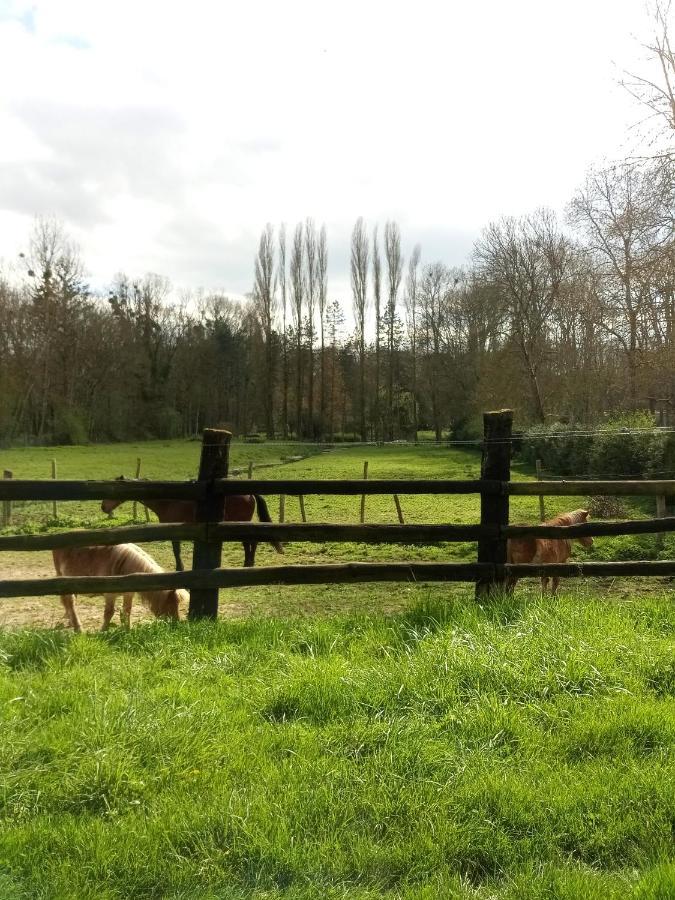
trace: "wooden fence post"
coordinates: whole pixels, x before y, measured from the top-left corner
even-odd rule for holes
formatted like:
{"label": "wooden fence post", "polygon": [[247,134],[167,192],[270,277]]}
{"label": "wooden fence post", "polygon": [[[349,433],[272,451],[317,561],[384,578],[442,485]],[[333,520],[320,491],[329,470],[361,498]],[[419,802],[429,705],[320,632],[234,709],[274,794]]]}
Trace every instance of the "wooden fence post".
{"label": "wooden fence post", "polygon": [[[51,469],[52,479],[55,480],[57,479],[57,464],[56,459],[51,459]],[[58,505],[56,499],[53,502],[53,519],[56,520],[58,519]]]}
{"label": "wooden fence post", "polygon": [[[12,507],[11,500],[4,500],[2,506],[2,524],[5,526],[11,524],[11,517]],[[3,479],[13,479],[13,471],[5,469],[3,472]]]}
{"label": "wooden fence post", "polygon": [[298,497],[301,515],[302,523],[306,523],[307,519],[306,518],[306,514],[304,502],[304,495],[299,495]]}
{"label": "wooden fence post", "polygon": [[[205,483],[206,495],[204,499],[197,502],[196,521],[201,523],[220,522],[223,517],[225,497],[214,494],[213,487],[214,480],[226,478],[229,470],[229,448],[232,435],[229,431],[214,429],[204,429],[203,436],[198,481]],[[218,588],[202,588],[190,590],[189,619],[217,618],[218,610]],[[221,566],[222,542],[212,541],[196,541],[194,544],[192,570],[216,569]]]}
{"label": "wooden fence post", "polygon": [[[543,522],[545,521],[545,510],[544,497],[540,493],[539,498],[539,505],[540,521]],[[538,481],[541,481],[542,470],[541,461],[540,459],[536,459],[536,476]]]}
{"label": "wooden fence post", "polygon": [[284,524],[285,518],[285,495],[281,494],[279,497],[279,522]]}
{"label": "wooden fence post", "polygon": [[[481,469],[481,479],[490,480],[498,480],[507,483],[510,479],[510,466],[513,411],[508,410],[484,413],[484,434]],[[509,496],[507,486],[500,494],[489,494],[481,493],[481,524],[502,527],[508,525],[509,517]],[[478,562],[502,565],[506,562],[506,539],[498,534],[495,538],[485,538],[478,541]],[[475,598],[480,599],[490,594],[494,589],[504,587],[505,578],[498,576],[477,580]]]}
{"label": "wooden fence post", "polygon": [[393,497],[396,508],[399,524],[405,524],[404,518],[398,494],[394,494]]}
{"label": "wooden fence post", "polygon": [[248,466],[248,480],[252,480],[253,476],[253,470],[254,466],[252,461],[249,461]]}
{"label": "wooden fence post", "polygon": [[[362,495],[361,494],[360,514],[360,522],[362,525],[365,521],[365,512],[366,494]],[[368,475],[368,461],[365,460],[363,470],[363,479],[367,481]]]}

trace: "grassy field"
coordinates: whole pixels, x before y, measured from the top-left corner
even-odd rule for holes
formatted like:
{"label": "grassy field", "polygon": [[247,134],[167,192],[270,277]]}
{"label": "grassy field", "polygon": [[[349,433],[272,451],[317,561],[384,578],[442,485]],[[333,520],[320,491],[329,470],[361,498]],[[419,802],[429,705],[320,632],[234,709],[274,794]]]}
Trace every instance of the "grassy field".
{"label": "grassy field", "polygon": [[[476,606],[469,585],[274,586],[221,592],[222,620],[216,625],[145,626],[78,636],[51,627],[61,618],[57,599],[1,601],[0,627],[0,900],[83,898],[317,898],[431,900],[438,898],[599,898],[668,898],[674,895],[675,728],[672,588],[652,581],[647,594],[640,583],[571,583],[555,602],[539,597],[535,587],[520,587],[515,596]],[[61,478],[104,478],[133,473],[139,455],[147,477],[192,478],[198,466],[198,443],[175,443],[3,451],[0,462],[18,477],[46,477],[56,456]],[[479,475],[478,452],[431,447],[344,448],[259,472],[266,477],[358,477],[367,458],[371,477],[470,478]],[[259,564],[355,559],[474,559],[474,544],[392,547],[349,544],[295,544],[282,559],[269,547],[259,548]],[[479,508],[476,497],[401,497],[407,522],[477,521]],[[58,522],[50,521],[49,505],[28,505],[16,511],[26,531],[110,523],[95,504],[60,504]],[[306,498],[309,521],[358,521],[359,498]],[[590,558],[642,558],[658,551],[643,538],[598,539]],[[2,554],[2,576],[52,574],[50,554]],[[231,464],[278,462],[303,448],[234,444]],[[368,498],[367,521],[397,521],[391,497]],[[537,500],[517,497],[512,504],[512,520],[537,521]],[[81,600],[86,628],[100,625],[101,600]],[[241,564],[242,548],[230,545],[224,552],[225,563]],[[170,549],[161,543],[148,549],[170,568]],[[570,507],[570,500],[549,499],[548,514]],[[298,501],[288,498],[287,520],[299,520]],[[130,521],[131,504],[118,509],[115,523]],[[628,505],[629,515],[646,515],[646,506]],[[515,465],[514,478],[532,477]]]}
{"label": "grassy field", "polygon": [[0,818],[0,897],[9,898],[388,898],[525,898],[671,898],[675,891],[673,848],[675,769],[672,752],[675,727],[672,597],[665,595],[609,601],[587,594],[563,595],[553,604],[525,592],[478,607],[467,590],[396,586],[408,594],[408,607],[399,614],[285,620],[264,619],[175,628],[156,624],[101,636],[72,636],[62,631],[0,632]]}

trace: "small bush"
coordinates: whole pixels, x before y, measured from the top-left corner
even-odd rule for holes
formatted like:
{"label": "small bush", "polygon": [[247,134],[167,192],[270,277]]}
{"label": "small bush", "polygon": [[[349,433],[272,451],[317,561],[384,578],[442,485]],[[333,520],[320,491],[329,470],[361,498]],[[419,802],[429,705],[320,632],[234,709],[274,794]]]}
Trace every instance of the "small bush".
{"label": "small bush", "polygon": [[625,518],[627,513],[624,503],[618,497],[612,496],[599,495],[589,498],[586,506],[592,519],[600,519]]}
{"label": "small bush", "polygon": [[644,477],[652,466],[660,464],[660,435],[653,431],[655,424],[654,416],[646,412],[636,412],[615,417],[600,428],[599,432],[594,436],[590,462],[591,473],[612,477]]}

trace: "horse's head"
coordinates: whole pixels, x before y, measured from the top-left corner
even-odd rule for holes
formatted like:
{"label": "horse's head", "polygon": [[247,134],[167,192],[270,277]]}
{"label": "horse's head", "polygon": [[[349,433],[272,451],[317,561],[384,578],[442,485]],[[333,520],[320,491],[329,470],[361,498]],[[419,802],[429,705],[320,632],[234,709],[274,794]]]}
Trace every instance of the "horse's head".
{"label": "horse's head", "polygon": [[180,603],[189,601],[189,594],[184,589],[173,589],[175,590],[157,591],[152,593],[151,609],[155,616],[166,618],[177,621],[180,617],[179,612]]}
{"label": "horse's head", "polygon": [[[590,536],[583,536],[578,538],[578,541],[584,548],[589,549],[593,546],[593,538]],[[577,520],[579,523],[583,523],[587,522],[589,515],[589,511],[581,509],[575,512],[578,516]]]}
{"label": "horse's head", "polygon": [[[110,515],[123,501],[118,499],[104,499],[101,504],[101,510],[106,513]],[[115,480],[120,481],[125,481],[125,476],[121,475]]]}

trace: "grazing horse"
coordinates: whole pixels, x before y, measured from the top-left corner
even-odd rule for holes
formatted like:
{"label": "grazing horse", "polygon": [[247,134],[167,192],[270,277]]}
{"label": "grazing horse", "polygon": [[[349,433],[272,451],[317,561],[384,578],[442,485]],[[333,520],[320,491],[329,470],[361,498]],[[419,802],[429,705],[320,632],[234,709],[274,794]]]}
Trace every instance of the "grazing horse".
{"label": "grazing horse", "polygon": [[[138,573],[157,573],[165,571],[142,549],[132,543],[119,545],[53,549],[53,558],[56,571],[58,576],[100,576],[123,575]],[[187,591],[180,589],[137,592],[156,617],[166,617],[178,621],[179,601],[188,599]],[[65,594],[60,597],[68,619],[75,632],[82,632],[81,623],[74,606],[75,594]],[[102,631],[107,629],[114,614],[116,599],[120,594],[106,593]],[[122,623],[129,628],[134,592],[121,593],[123,600]]]}
{"label": "grazing horse", "polygon": [[[592,537],[583,537],[567,539],[553,539],[530,536],[527,537],[512,538],[507,541],[507,563],[526,564],[566,563],[571,555],[573,541],[577,540],[585,549],[594,546]],[[578,509],[571,512],[562,514],[543,523],[544,525],[569,526],[586,522],[589,514],[587,510]],[[507,590],[512,591],[519,578],[510,575],[506,584]],[[560,580],[559,576],[552,576],[552,586],[551,593],[555,596]],[[542,592],[546,592],[548,585],[548,576],[541,576]]]}
{"label": "grazing horse", "polygon": [[[261,522],[272,522],[265,498],[259,495],[228,495],[225,499],[224,509],[222,521],[246,522],[251,520],[257,507],[258,517]],[[191,500],[156,499],[138,501],[157,515],[160,523],[195,523],[197,503]],[[247,541],[243,543],[245,557],[244,567],[254,566],[257,542]],[[183,571],[184,567],[181,555],[181,545],[179,541],[172,541],[177,571]],[[102,501],[101,508],[103,512],[110,513],[125,501],[108,499]],[[283,544],[271,540],[272,545],[278,553],[284,554]],[[125,480],[124,475],[115,480]]]}

